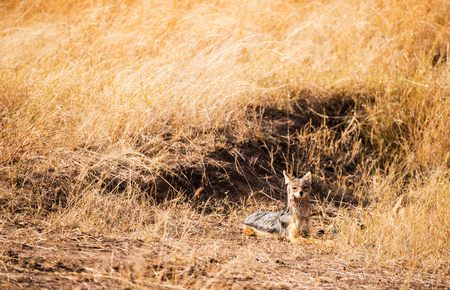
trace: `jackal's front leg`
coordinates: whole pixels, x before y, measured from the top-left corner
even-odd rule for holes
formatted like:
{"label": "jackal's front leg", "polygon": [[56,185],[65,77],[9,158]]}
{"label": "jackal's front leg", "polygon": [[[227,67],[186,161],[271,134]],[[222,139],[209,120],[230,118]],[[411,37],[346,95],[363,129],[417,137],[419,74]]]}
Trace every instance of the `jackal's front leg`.
{"label": "jackal's front leg", "polygon": [[308,238],[302,235],[302,233],[307,232],[309,232],[309,227],[305,226],[303,227],[308,230],[301,231],[298,223],[293,222],[288,226],[287,231],[287,237],[290,242],[298,244],[317,244],[319,241],[313,238]]}

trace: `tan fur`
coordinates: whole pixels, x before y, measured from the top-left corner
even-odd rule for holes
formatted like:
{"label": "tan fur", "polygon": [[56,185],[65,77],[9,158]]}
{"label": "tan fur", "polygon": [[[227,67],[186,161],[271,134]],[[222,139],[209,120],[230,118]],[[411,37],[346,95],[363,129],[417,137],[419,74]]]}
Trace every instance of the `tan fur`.
{"label": "tan fur", "polygon": [[266,237],[277,238],[281,238],[281,236],[277,233],[270,233],[259,230],[253,227],[247,225],[243,225],[243,233],[244,235],[256,237],[257,236]]}
{"label": "tan fur", "polygon": [[[302,188],[302,184],[301,180],[296,179],[290,177],[283,171],[285,177],[285,181],[287,185],[288,199],[288,206],[292,212],[292,216],[291,217],[287,229],[287,237],[291,242],[301,237],[304,232],[309,232],[310,210],[310,206],[309,199],[310,193],[308,190],[301,195],[298,194],[298,188]],[[311,182],[311,173],[309,172],[301,179],[305,181]]]}
{"label": "tan fur", "polygon": [[252,227],[247,225],[243,225],[243,234],[249,236],[256,236],[256,229]]}
{"label": "tan fur", "polygon": [[300,222],[298,218],[294,217],[292,217],[291,220],[288,225],[287,230],[287,236],[289,241],[293,242],[299,238],[300,234],[299,228],[300,224]]}

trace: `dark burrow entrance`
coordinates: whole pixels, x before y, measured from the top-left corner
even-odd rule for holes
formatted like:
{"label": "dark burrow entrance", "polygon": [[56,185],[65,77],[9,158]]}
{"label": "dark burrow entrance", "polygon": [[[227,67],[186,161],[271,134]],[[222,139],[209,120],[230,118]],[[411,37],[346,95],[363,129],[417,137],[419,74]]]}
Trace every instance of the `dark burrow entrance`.
{"label": "dark burrow entrance", "polygon": [[361,128],[361,124],[366,116],[365,106],[372,98],[361,96],[351,96],[343,94],[320,99],[303,96],[293,103],[291,109],[285,110],[274,108],[253,107],[248,109],[248,117],[262,132],[262,137],[237,142],[230,133],[222,132],[226,139],[226,145],[222,148],[208,153],[204,158],[201,166],[181,166],[177,172],[166,173],[157,178],[154,189],[158,200],[167,198],[167,191],[183,191],[189,199],[204,200],[212,198],[222,199],[226,198],[237,203],[242,203],[251,193],[255,198],[285,200],[285,190],[281,171],[286,170],[300,176],[308,171],[313,172],[313,198],[326,199],[337,204],[366,204],[366,198],[355,195],[355,187],[361,182],[360,178],[376,158],[370,158],[377,152],[374,146]]}

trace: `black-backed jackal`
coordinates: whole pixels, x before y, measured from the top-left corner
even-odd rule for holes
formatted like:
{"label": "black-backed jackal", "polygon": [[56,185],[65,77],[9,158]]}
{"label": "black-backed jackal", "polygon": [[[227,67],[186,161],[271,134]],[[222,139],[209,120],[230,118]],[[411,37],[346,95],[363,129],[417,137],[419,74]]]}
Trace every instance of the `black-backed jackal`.
{"label": "black-backed jackal", "polygon": [[256,212],[247,217],[243,222],[243,233],[249,236],[275,234],[285,237],[292,242],[300,241],[303,237],[309,235],[310,206],[309,199],[311,188],[311,172],[307,172],[302,178],[292,178],[283,171],[283,173],[287,187],[287,206],[284,210],[275,212]]}

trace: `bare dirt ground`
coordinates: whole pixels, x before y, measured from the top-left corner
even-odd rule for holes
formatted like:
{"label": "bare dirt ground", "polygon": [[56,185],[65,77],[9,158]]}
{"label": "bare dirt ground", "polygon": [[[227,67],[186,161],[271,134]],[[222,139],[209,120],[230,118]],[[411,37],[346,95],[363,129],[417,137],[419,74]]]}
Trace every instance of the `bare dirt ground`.
{"label": "bare dirt ground", "polygon": [[67,231],[63,234],[50,231],[43,231],[43,225],[20,223],[2,223],[0,227],[1,246],[0,251],[0,288],[5,289],[34,288],[45,289],[187,289],[300,289],[305,288],[338,289],[348,289],[445,288],[449,286],[429,273],[422,273],[403,269],[402,265],[375,263],[370,262],[372,258],[358,253],[340,253],[331,245],[293,245],[280,240],[247,238],[241,235],[238,225],[216,217],[206,217],[202,223],[209,233],[209,237],[193,238],[188,242],[174,239],[148,241],[91,235],[77,231]]}

